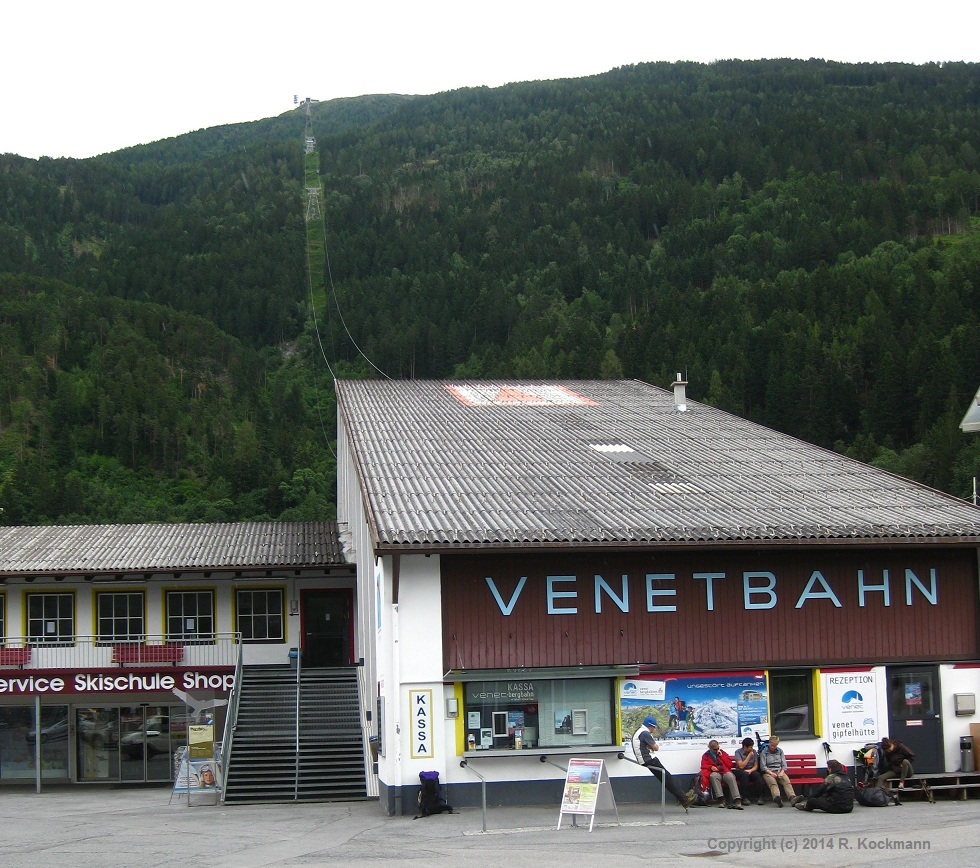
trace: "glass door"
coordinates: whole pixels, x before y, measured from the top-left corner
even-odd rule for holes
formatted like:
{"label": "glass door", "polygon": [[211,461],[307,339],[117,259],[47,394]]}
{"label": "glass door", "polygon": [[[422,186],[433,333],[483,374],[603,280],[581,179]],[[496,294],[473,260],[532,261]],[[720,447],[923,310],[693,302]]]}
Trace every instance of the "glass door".
{"label": "glass door", "polygon": [[116,707],[75,708],[75,724],[78,779],[82,781],[115,781],[119,779],[119,726],[120,710]]}
{"label": "glass door", "polygon": [[171,715],[169,707],[141,705],[120,708],[120,781],[167,781],[172,779]]}

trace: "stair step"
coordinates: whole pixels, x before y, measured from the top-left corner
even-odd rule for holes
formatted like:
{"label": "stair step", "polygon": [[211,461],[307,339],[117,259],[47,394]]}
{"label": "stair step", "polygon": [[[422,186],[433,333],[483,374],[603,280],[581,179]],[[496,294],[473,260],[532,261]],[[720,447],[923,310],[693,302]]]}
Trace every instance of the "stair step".
{"label": "stair step", "polygon": [[367,798],[366,768],[357,673],[353,667],[302,671],[299,686],[299,739],[297,752],[297,694],[296,671],[287,667],[250,667],[243,669],[238,715],[225,784],[225,802],[259,802],[361,800]]}

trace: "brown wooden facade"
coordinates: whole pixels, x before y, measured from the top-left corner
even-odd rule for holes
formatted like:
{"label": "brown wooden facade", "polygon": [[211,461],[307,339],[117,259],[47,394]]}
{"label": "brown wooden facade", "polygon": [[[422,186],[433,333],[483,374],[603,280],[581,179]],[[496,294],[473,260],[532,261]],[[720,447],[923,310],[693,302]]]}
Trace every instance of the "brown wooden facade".
{"label": "brown wooden facade", "polygon": [[845,548],[604,554],[471,554],[442,556],[444,659],[446,670],[635,665],[675,671],[738,666],[818,666],[929,661],[966,661],[979,659],[977,554],[974,548],[923,548],[904,545],[893,548]]}

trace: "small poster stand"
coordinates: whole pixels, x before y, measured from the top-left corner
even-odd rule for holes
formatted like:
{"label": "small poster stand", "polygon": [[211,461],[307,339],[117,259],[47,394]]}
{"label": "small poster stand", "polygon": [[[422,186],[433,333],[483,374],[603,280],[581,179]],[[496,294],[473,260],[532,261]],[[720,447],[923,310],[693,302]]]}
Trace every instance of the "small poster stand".
{"label": "small poster stand", "polygon": [[186,704],[187,710],[184,720],[187,742],[174,753],[173,786],[170,799],[186,794],[188,806],[196,805],[217,805],[220,801],[223,784],[220,743],[215,742],[215,709],[227,705],[227,699],[215,699],[213,692],[207,692],[202,696],[175,689],[173,693]]}
{"label": "small poster stand", "polygon": [[182,746],[175,752],[175,771],[171,799],[176,795],[180,798],[186,793],[188,806],[218,804],[221,788],[221,775],[219,765],[215,758],[192,758],[191,753],[186,747]]}
{"label": "small poster stand", "polygon": [[617,807],[606,768],[602,759],[573,759],[569,760],[562,797],[560,815],[557,829],[560,830],[565,813],[571,815],[573,826],[577,824],[577,816],[586,815],[590,817],[589,831],[592,831],[597,808],[610,808],[615,811],[618,824],[620,822]]}

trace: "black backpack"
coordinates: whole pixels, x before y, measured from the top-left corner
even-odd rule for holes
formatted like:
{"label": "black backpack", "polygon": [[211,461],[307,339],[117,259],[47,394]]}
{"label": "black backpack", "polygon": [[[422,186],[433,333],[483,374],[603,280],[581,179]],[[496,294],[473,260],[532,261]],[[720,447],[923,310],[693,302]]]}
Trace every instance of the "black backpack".
{"label": "black backpack", "polygon": [[420,787],[418,798],[419,815],[415,818],[444,813],[454,813],[453,809],[442,797],[438,771],[424,771],[419,773]]}
{"label": "black backpack", "polygon": [[[855,791],[855,797],[860,804],[867,807],[887,807],[891,803],[892,799],[884,788],[875,786],[866,786]],[[894,803],[898,804],[897,796]]]}

